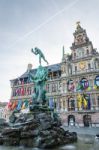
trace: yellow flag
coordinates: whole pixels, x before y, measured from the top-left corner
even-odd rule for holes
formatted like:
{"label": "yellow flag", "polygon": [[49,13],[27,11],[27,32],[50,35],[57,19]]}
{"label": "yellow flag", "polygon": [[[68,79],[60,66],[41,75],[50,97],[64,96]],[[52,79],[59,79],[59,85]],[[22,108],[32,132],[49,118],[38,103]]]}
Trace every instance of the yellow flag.
{"label": "yellow flag", "polygon": [[82,104],[82,97],[79,93],[77,96],[77,102],[78,108],[81,108]]}
{"label": "yellow flag", "polygon": [[22,108],[22,110],[25,109],[25,103],[23,103],[21,110]]}
{"label": "yellow flag", "polygon": [[87,106],[87,101],[84,97],[84,102],[83,100],[84,104],[84,108],[88,107]]}

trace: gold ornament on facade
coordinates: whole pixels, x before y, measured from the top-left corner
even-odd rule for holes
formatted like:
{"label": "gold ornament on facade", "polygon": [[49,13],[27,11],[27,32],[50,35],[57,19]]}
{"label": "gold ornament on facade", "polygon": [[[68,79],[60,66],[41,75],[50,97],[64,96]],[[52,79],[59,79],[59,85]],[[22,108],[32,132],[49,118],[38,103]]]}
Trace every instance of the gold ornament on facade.
{"label": "gold ornament on facade", "polygon": [[80,62],[79,65],[80,69],[84,69],[86,65],[86,63],[84,62]]}

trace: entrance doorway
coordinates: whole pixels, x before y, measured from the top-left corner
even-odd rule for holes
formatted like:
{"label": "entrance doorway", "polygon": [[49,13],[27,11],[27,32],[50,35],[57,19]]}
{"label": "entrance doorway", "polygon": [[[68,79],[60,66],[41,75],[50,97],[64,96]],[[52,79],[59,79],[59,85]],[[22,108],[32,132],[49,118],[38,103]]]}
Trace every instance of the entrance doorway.
{"label": "entrance doorway", "polygon": [[86,115],[83,116],[83,122],[85,127],[89,127],[91,123],[91,115],[86,114]]}
{"label": "entrance doorway", "polygon": [[75,126],[75,116],[73,115],[69,115],[68,118],[68,126]]}

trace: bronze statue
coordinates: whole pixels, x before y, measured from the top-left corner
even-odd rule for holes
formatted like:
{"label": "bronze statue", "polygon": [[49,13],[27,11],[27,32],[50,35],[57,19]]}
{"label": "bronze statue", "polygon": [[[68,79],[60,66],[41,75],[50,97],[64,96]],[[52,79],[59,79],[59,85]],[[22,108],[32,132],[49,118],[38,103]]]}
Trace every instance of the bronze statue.
{"label": "bronze statue", "polygon": [[48,70],[45,68],[41,66],[39,66],[37,70],[35,75],[32,75],[30,72],[30,77],[31,79],[34,83],[34,92],[32,96],[34,102],[42,103],[46,102],[46,94],[45,96],[46,93],[45,86],[48,75]]}
{"label": "bronze statue", "polygon": [[39,55],[39,63],[41,67],[41,59],[43,59],[48,65],[48,62],[45,58],[44,54],[42,52],[39,48],[35,47],[34,50],[32,47],[31,52],[32,52],[36,55]]}
{"label": "bronze statue", "polygon": [[[47,100],[46,95],[46,93],[45,86],[48,75],[48,71],[47,68],[42,66],[41,63],[41,59],[42,59],[48,64],[47,60],[46,60],[44,55],[40,49],[36,47],[33,49],[32,47],[31,51],[36,55],[39,55],[39,63],[40,65],[37,69],[35,75],[33,75],[30,71],[29,73],[30,81],[31,79],[34,83],[34,92],[32,96],[33,103],[33,107],[37,105],[41,105],[40,104],[42,105],[46,103],[46,98]],[[32,109],[32,104],[31,107]]]}

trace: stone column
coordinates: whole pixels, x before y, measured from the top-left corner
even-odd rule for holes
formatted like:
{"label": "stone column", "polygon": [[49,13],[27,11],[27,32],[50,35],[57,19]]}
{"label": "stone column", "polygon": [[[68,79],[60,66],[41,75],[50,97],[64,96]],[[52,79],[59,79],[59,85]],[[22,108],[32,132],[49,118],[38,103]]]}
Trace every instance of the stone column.
{"label": "stone column", "polygon": [[65,111],[68,111],[67,105],[68,107],[67,103],[67,100],[65,96]]}
{"label": "stone column", "polygon": [[75,111],[78,111],[77,102],[77,97],[75,95]]}
{"label": "stone column", "polygon": [[57,100],[57,104],[56,111],[59,112],[60,110],[60,98],[58,96]]}
{"label": "stone column", "polygon": [[66,99],[65,96],[62,100],[63,106],[63,111],[67,110],[66,109]]}
{"label": "stone column", "polygon": [[52,81],[54,76],[53,73],[52,71],[52,73],[52,77],[51,75]]}
{"label": "stone column", "polygon": [[68,68],[66,66],[66,76],[68,76]]}
{"label": "stone column", "polygon": [[61,109],[60,102],[60,98],[58,98],[58,111],[62,110]]}
{"label": "stone column", "polygon": [[56,111],[58,111],[58,98],[56,98]]}
{"label": "stone column", "polygon": [[95,102],[96,106],[95,104],[95,109],[98,110],[97,98],[96,93],[95,95]]}
{"label": "stone column", "polygon": [[93,96],[95,96],[90,94],[90,98],[91,108],[91,110],[95,109],[93,107]]}
{"label": "stone column", "polygon": [[92,80],[92,86],[94,89],[94,77]]}
{"label": "stone column", "polygon": [[63,99],[62,98],[60,99],[61,105],[61,111],[63,111]]}

